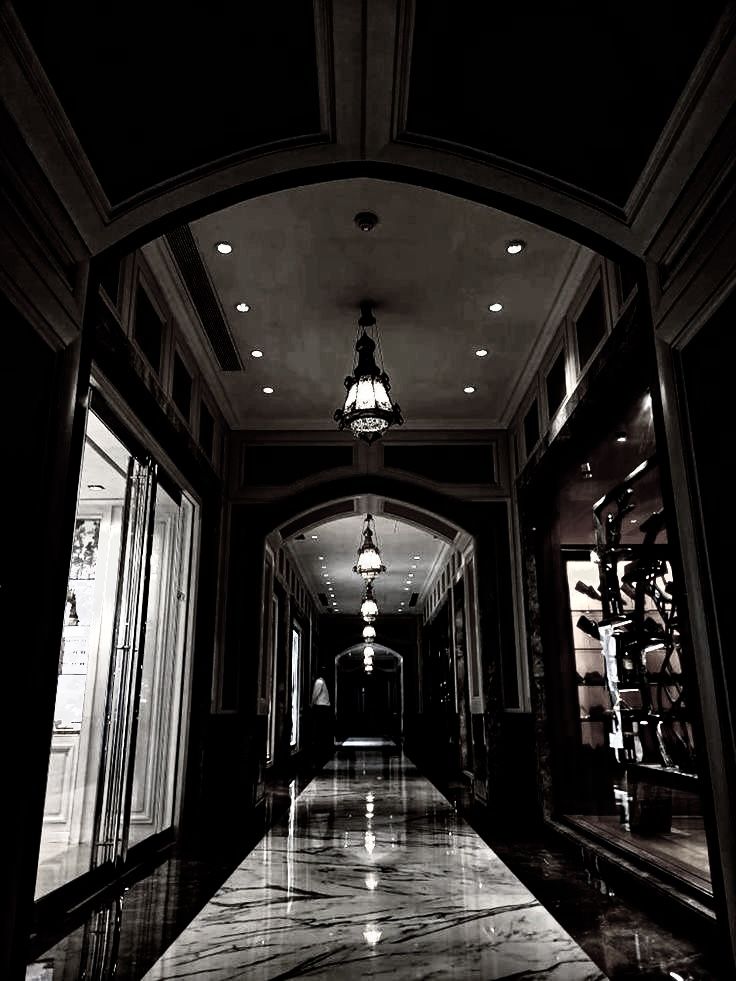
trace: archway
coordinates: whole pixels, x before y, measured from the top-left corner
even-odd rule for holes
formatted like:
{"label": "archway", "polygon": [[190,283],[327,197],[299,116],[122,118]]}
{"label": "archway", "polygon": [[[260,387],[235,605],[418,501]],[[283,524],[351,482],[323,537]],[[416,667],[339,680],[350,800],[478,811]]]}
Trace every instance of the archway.
{"label": "archway", "polygon": [[375,642],[370,645],[374,651],[372,670],[367,673],[364,661],[364,643],[358,643],[334,656],[335,728],[335,739],[339,743],[352,736],[373,737],[388,739],[400,746],[403,734],[404,679],[402,655],[390,648]]}
{"label": "archway", "polygon": [[[389,724],[389,732],[397,733],[413,759],[435,766],[473,772],[476,788],[488,786],[501,731],[507,724],[501,705],[513,706],[523,687],[523,654],[518,647],[515,627],[507,500],[471,501],[451,498],[412,481],[374,474],[334,478],[326,478],[276,502],[235,502],[232,513],[227,643],[224,652],[230,660],[220,665],[221,678],[239,677],[240,707],[236,715],[217,719],[222,731],[216,746],[232,745],[239,717],[254,737],[250,752],[269,765],[289,765],[297,750],[287,736],[292,725],[291,676],[285,639],[293,628],[286,615],[289,570],[282,556],[297,549],[302,569],[311,549],[321,551],[311,536],[331,521],[350,521],[357,536],[366,498],[371,499],[371,510],[402,522],[406,528],[420,529],[445,549],[445,559],[427,606],[424,593],[414,616],[403,615],[396,604],[387,617],[378,617],[378,643],[403,659],[387,666],[401,671],[401,718]],[[345,662],[353,650],[361,651],[357,663],[362,666],[362,628],[355,596],[335,617],[326,594],[320,608],[319,635],[310,639],[309,616],[297,610],[304,637],[302,711],[306,717],[314,679],[324,670],[333,702],[343,699],[330,666],[340,654]],[[280,618],[275,659],[269,609]],[[354,542],[351,537],[349,561],[342,562],[346,576],[353,578]],[[274,605],[270,596],[276,579],[282,592]],[[360,719],[361,727],[376,729],[375,720]],[[350,735],[339,719],[338,737]],[[415,632],[410,637],[401,625],[410,625]],[[264,752],[267,745],[273,746],[273,756]]]}

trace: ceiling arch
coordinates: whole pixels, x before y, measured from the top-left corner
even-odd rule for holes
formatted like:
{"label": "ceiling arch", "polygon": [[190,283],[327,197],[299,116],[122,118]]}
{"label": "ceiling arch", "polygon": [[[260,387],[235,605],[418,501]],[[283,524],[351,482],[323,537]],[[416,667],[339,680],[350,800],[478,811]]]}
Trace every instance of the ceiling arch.
{"label": "ceiling arch", "polygon": [[[568,4],[556,15],[517,15],[497,5],[416,4],[409,0],[299,0],[297,4],[232,5],[190,18],[181,7],[152,16],[149,6],[112,3],[78,11],[22,0],[4,10],[0,32],[8,108],[71,213],[92,255],[116,245],[138,245],[185,221],[250,196],[340,176],[372,176],[418,184],[486,202],[555,229],[602,252],[642,253],[646,231],[632,224],[640,182],[650,183],[707,79],[728,26],[718,4],[595,7]],[[628,162],[625,176],[607,140],[611,130],[630,138],[614,142]],[[563,127],[556,132],[545,107],[553,105]],[[668,44],[658,43],[665,20]]]}

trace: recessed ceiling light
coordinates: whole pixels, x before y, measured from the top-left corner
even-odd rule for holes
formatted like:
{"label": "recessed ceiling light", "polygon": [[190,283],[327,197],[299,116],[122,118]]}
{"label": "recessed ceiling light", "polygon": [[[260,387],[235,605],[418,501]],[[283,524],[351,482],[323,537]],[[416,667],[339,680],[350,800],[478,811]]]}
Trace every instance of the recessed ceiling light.
{"label": "recessed ceiling light", "polygon": [[274,391],[273,387],[267,386],[262,389],[263,393],[269,395],[274,393]]}
{"label": "recessed ceiling light", "polygon": [[314,534],[313,534],[310,536],[312,540],[318,540],[318,535]]}
{"label": "recessed ceiling light", "polygon": [[263,356],[263,352],[257,349],[255,349],[251,351],[251,356],[254,358],[260,358]]}
{"label": "recessed ceiling light", "polygon": [[464,393],[469,394],[471,394],[475,392],[475,388],[472,386],[466,386],[464,389]]}
{"label": "recessed ceiling light", "polygon": [[[322,561],[324,560],[324,556],[323,555],[319,555],[318,558],[318,560]],[[326,568],[326,566],[323,567]]]}
{"label": "recessed ceiling light", "polygon": [[488,352],[488,350],[484,348],[480,348],[475,351],[476,356],[479,357],[483,357],[487,356]]}
{"label": "recessed ceiling light", "polygon": [[225,241],[221,241],[216,244],[216,248],[219,253],[225,255],[232,253],[233,249],[232,245],[228,242]]}
{"label": "recessed ceiling light", "polygon": [[490,304],[488,308],[490,312],[500,312],[503,308],[503,304],[499,302],[495,302]]}
{"label": "recessed ceiling light", "polygon": [[241,313],[245,313],[249,312],[251,308],[249,304],[244,301],[239,301],[235,306],[236,310]]}
{"label": "recessed ceiling light", "polygon": [[412,569],[416,569],[417,567],[414,563],[411,567]]}
{"label": "recessed ceiling light", "polygon": [[638,519],[634,518],[630,519],[630,521],[631,524],[636,524],[638,523]]}
{"label": "recessed ceiling light", "polygon": [[418,555],[414,555],[411,557],[415,560],[419,560],[421,556],[417,554]]}
{"label": "recessed ceiling light", "polygon": [[406,585],[411,585],[411,581],[410,579],[406,579],[405,582],[408,584]]}
{"label": "recessed ceiling light", "polygon": [[511,240],[506,243],[506,249],[507,253],[513,255],[521,253],[526,247],[526,242],[517,238],[516,240]]}
{"label": "recessed ceiling light", "polygon": [[627,435],[625,431],[620,431],[616,433],[615,438],[617,442],[622,443],[627,442]]}
{"label": "recessed ceiling light", "polygon": [[405,586],[404,589],[404,591],[410,591],[409,587],[407,586]]}

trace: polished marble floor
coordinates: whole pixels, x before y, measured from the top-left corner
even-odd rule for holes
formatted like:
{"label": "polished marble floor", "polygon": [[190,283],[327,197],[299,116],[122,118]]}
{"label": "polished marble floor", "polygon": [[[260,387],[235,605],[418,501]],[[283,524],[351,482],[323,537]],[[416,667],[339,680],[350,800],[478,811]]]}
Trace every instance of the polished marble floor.
{"label": "polished marble floor", "polygon": [[294,790],[286,818],[274,826],[146,975],[147,981],[171,979],[383,978],[546,979],[592,981],[605,977],[579,946],[435,788],[400,754],[381,747],[346,745],[300,795]]}

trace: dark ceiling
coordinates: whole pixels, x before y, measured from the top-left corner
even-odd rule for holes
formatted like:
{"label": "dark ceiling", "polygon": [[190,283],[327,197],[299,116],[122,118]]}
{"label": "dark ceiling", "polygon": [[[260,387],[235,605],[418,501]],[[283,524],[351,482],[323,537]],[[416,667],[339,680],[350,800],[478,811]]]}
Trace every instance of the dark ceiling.
{"label": "dark ceiling", "polygon": [[212,2],[202,3],[83,2],[70,4],[49,0],[16,0],[15,10],[108,197],[114,203],[199,166],[262,144],[319,133],[320,125],[313,6],[311,0],[269,0],[265,3]]}
{"label": "dark ceiling", "polygon": [[417,4],[407,116],[408,133],[460,144],[472,150],[493,154],[556,177],[621,206],[625,203],[697,61],[724,6],[715,2],[679,3],[668,0],[557,3],[530,9],[526,4],[422,0]]}
{"label": "dark ceiling", "polygon": [[[423,143],[453,143],[466,155],[490,154],[556,178],[620,206],[626,202],[723,8],[720,2],[677,3],[672,0],[559,2],[545,6],[465,0],[417,0],[404,138]],[[253,149],[285,140],[311,143],[322,138],[313,0],[274,0],[246,3],[219,1],[195,4],[95,2],[61,3],[56,0],[14,0],[17,13],[109,199],[115,204],[189,171]],[[361,90],[363,66],[354,56],[355,38],[334,35],[335,60],[358,81],[335,95],[336,103]],[[388,36],[372,40],[372,51],[393,43]],[[357,119],[366,110],[358,101],[353,108]]]}

